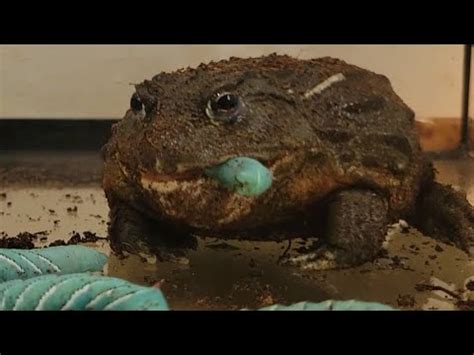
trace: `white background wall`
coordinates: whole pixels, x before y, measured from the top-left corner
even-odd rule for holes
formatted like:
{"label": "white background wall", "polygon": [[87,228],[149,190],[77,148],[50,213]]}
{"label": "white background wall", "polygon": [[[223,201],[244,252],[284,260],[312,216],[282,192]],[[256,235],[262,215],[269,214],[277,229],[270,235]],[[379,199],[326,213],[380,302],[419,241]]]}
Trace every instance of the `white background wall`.
{"label": "white background wall", "polygon": [[150,78],[161,71],[169,71],[231,56],[257,56],[274,52],[290,54],[302,58],[325,56],[333,56],[388,76],[397,92],[415,111],[418,118],[449,117],[459,117],[461,110],[462,67],[463,49],[460,45],[433,46],[397,45],[307,45],[303,46],[273,45],[156,45],[152,46],[116,45],[44,45],[20,46],[2,45],[0,49],[0,118],[120,118],[128,106],[133,87],[129,85]]}

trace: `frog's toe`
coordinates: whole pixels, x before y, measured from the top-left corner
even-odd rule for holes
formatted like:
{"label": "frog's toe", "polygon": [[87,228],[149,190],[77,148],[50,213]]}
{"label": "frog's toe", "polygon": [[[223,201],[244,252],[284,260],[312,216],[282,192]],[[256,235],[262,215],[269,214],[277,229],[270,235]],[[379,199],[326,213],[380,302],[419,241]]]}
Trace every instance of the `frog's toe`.
{"label": "frog's toe", "polygon": [[164,250],[160,250],[156,252],[156,258],[161,262],[167,262],[182,265],[189,265],[190,261],[188,257],[185,255],[183,255],[182,251]]}
{"label": "frog's toe", "polygon": [[113,253],[122,258],[126,258],[131,255],[135,255],[141,258],[142,261],[151,264],[155,264],[158,262],[166,262],[183,265],[189,265],[189,261],[183,249],[176,249],[163,247],[157,248],[143,241],[137,241],[133,242],[125,242],[120,245],[120,249],[115,249]]}
{"label": "frog's toe", "polygon": [[334,248],[328,247],[322,247],[317,250],[306,254],[302,254],[292,257],[287,258],[282,264],[299,267],[304,270],[326,270],[346,268],[351,266],[346,262],[344,253],[341,251]]}
{"label": "frog's toe", "polygon": [[152,254],[150,250],[147,246],[147,244],[139,242],[138,240],[130,239],[131,240],[126,240],[120,243],[116,243],[113,239],[110,244],[112,251],[116,256],[122,258],[126,258],[132,255],[145,255]]}

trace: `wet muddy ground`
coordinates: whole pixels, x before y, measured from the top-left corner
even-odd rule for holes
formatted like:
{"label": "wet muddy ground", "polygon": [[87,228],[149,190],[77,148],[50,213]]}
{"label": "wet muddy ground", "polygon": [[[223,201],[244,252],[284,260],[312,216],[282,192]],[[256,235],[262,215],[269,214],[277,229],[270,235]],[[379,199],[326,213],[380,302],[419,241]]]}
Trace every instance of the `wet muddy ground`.
{"label": "wet muddy ground", "polygon": [[[122,260],[111,255],[106,270],[108,275],[124,278],[133,282],[149,285],[159,284],[173,309],[228,309],[255,308],[277,303],[287,304],[302,301],[322,301],[328,299],[356,299],[381,302],[403,309],[465,309],[474,298],[474,259],[454,247],[432,240],[411,228],[407,231],[398,224],[389,229],[386,245],[387,255],[375,261],[354,269],[327,271],[311,271],[280,265],[279,260],[283,254],[297,255],[296,249],[306,244],[301,240],[295,240],[291,243],[229,241],[225,243],[213,238],[200,238],[198,250],[190,252],[190,265],[164,263],[132,257]],[[0,239],[15,236],[22,232],[34,233],[37,237],[31,240],[38,247],[70,241],[77,242],[79,237],[106,236],[108,217],[108,209],[104,195],[100,187],[100,160],[96,152],[34,152],[9,152],[0,154]],[[474,204],[474,158],[451,161],[437,161],[438,180],[454,185],[467,192],[470,202]],[[110,254],[107,242],[101,239],[95,242],[86,244]]]}

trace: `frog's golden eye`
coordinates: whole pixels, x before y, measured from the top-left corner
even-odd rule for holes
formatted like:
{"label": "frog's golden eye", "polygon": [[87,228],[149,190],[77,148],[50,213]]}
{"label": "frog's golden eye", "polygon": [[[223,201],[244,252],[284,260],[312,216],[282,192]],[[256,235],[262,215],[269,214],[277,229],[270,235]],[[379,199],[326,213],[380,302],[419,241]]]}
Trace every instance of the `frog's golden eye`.
{"label": "frog's golden eye", "polygon": [[229,92],[220,92],[213,95],[209,100],[206,107],[206,113],[209,118],[213,120],[226,122],[230,123],[234,123],[238,121],[243,114],[244,110],[244,104],[241,98],[237,95],[233,94]]}
{"label": "frog's golden eye", "polygon": [[143,105],[137,93],[134,93],[131,98],[130,101],[130,108],[134,111],[141,111],[143,107]]}

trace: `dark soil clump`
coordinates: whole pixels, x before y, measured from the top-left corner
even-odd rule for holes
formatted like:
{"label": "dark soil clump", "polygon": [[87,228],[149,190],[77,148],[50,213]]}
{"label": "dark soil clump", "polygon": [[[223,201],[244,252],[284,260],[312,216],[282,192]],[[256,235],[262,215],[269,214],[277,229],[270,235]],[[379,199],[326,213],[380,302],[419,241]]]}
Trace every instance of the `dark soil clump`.
{"label": "dark soil clump", "polygon": [[23,232],[14,237],[3,236],[0,240],[0,248],[26,249],[33,249],[35,246],[33,240],[39,239],[36,235],[27,232]]}

